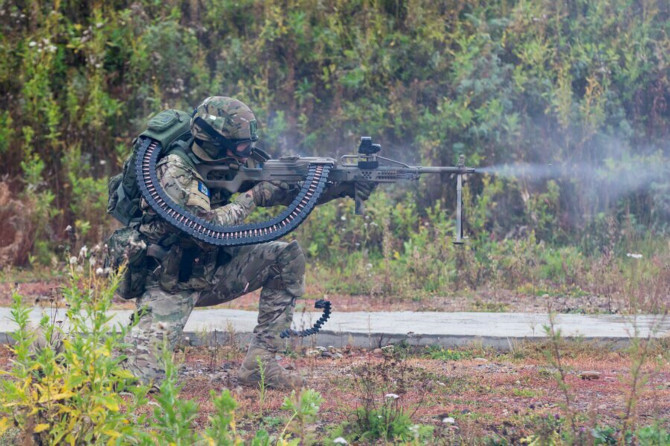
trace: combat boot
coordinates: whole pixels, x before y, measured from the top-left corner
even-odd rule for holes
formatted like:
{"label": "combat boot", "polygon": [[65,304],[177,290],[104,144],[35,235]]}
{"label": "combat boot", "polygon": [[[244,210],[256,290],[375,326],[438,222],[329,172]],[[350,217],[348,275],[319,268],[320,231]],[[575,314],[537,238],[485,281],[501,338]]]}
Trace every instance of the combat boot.
{"label": "combat boot", "polygon": [[[260,347],[251,347],[248,352],[243,363],[238,372],[238,381],[241,385],[248,386],[258,386],[261,381],[261,372],[260,367],[263,366],[264,384],[268,388],[288,390],[297,390],[304,386],[305,382],[303,378],[296,374],[290,372],[280,366],[275,358],[275,354],[267,350]],[[256,359],[260,357],[260,366],[258,360]]]}

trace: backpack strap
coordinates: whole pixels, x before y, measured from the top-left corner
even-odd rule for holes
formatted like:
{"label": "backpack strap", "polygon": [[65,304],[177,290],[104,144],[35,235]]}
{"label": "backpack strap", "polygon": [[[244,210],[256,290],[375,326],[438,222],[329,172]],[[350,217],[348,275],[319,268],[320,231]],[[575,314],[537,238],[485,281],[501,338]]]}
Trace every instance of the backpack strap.
{"label": "backpack strap", "polygon": [[161,157],[173,154],[177,156],[183,160],[185,164],[195,171],[197,170],[197,164],[200,164],[200,161],[194,156],[192,156],[192,152],[190,150],[190,145],[194,140],[192,136],[186,140],[180,140],[174,141],[164,155],[161,155]]}

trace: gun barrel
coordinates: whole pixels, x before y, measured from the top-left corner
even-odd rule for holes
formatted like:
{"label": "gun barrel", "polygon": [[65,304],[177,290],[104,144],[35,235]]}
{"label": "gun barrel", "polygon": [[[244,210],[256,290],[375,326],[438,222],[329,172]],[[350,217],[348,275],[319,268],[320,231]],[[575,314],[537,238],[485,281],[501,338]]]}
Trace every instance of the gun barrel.
{"label": "gun barrel", "polygon": [[416,166],[417,172],[421,174],[426,173],[455,173],[459,174],[476,173],[476,169],[471,167],[449,166]]}

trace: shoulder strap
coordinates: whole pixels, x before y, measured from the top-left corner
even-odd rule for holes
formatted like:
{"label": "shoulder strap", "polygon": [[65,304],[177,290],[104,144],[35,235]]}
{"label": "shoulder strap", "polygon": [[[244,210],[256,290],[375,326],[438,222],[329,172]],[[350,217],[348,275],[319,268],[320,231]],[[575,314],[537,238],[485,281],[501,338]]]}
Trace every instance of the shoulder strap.
{"label": "shoulder strap", "polygon": [[172,144],[163,156],[166,156],[171,154],[175,155],[179,157],[193,170],[197,170],[196,165],[200,163],[198,159],[193,156],[191,156],[191,152],[189,148],[191,143],[194,141],[192,137],[185,141],[183,140],[178,140],[172,143]]}

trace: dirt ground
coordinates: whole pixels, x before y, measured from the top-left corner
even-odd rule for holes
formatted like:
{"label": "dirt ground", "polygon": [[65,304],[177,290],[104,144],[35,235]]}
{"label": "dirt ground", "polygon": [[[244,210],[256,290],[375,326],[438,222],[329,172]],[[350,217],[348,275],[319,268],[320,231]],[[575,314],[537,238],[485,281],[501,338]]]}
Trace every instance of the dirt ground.
{"label": "dirt ground", "polygon": [[[574,414],[577,431],[588,438],[594,428],[621,427],[629,403],[634,402],[629,418],[640,427],[658,423],[666,430],[670,429],[670,360],[660,349],[651,354],[639,377],[637,391],[632,392],[631,356],[623,352],[598,350],[586,345],[572,346],[562,351],[562,361],[569,404],[556,376],[557,369],[549,364],[542,353],[545,347],[529,344],[519,346],[515,352],[502,353],[475,347],[456,350],[429,348],[410,351],[398,346],[372,350],[353,348],[306,349],[279,360],[282,365],[303,375],[308,387],[317,390],[323,398],[316,422],[304,428],[316,444],[331,444],[336,428],[346,422],[356,425],[355,409],[362,407],[379,407],[395,394],[397,407],[410,417],[413,423],[434,426],[434,444],[518,444],[530,435],[550,429],[571,430],[566,420],[566,414]],[[235,374],[244,354],[238,345],[211,347],[187,347],[175,354],[180,364],[181,397],[195,401],[200,408],[195,427],[204,430],[214,410],[209,392],[230,389],[237,402],[236,425],[238,433],[249,440],[260,427],[277,436],[285,426],[290,414],[280,408],[288,392],[268,389],[261,406],[259,389],[242,387],[237,384]],[[0,369],[9,369],[12,356],[7,346],[0,346]]]}
{"label": "dirt ground", "polygon": [[[379,296],[325,294],[319,285],[307,283],[305,298],[310,300],[326,298],[331,301],[333,310],[342,312],[361,311],[433,311],[456,312],[511,312],[546,313],[548,309],[560,313],[605,314],[615,314],[620,312],[622,308],[620,300],[615,297],[587,295],[577,297],[569,295],[538,295],[517,293],[506,290],[494,289],[481,289],[475,293],[467,291],[449,296],[436,296],[407,299]],[[57,295],[61,283],[58,279],[25,281],[20,283],[0,282],[0,306],[9,306],[11,302],[12,290],[17,288],[28,304],[49,299]],[[235,300],[217,307],[249,310],[257,310],[258,304],[259,292],[252,292]],[[115,298],[115,307],[129,309],[134,308],[134,301],[126,301],[120,298]]]}
{"label": "dirt ground", "polygon": [[[372,350],[353,348],[308,349],[281,360],[281,364],[301,372],[310,387],[320,392],[324,398],[318,422],[310,427],[315,438],[324,440],[331,435],[334,427],[346,421],[355,422],[354,410],[367,404],[379,407],[389,393],[398,395],[397,404],[416,423],[435,426],[435,438],[446,444],[461,441],[465,444],[476,444],[486,438],[502,437],[513,444],[545,427],[547,416],[553,419],[574,413],[580,430],[585,432],[595,426],[621,426],[628,402],[635,401],[632,417],[641,426],[653,424],[660,420],[666,429],[670,428],[670,369],[667,356],[662,361],[655,357],[642,370],[643,385],[631,396],[631,357],[621,352],[598,351],[587,345],[568,348],[562,358],[570,402],[566,410],[566,397],[555,376],[558,369],[548,364],[539,345],[526,345],[511,354],[475,348],[459,350],[421,349],[410,353],[398,346]],[[238,403],[238,429],[251,432],[261,425],[272,433],[284,425],[276,419],[284,419],[289,415],[280,408],[286,393],[269,389],[261,412],[258,389],[239,388],[234,377],[242,357],[238,350],[224,346],[189,348],[182,353],[183,363],[182,371],[183,395],[198,402],[202,412],[197,422],[205,425],[211,406],[209,394],[211,389],[231,388]]]}

